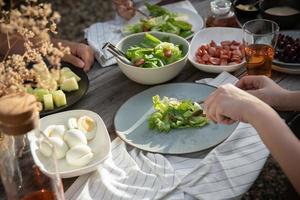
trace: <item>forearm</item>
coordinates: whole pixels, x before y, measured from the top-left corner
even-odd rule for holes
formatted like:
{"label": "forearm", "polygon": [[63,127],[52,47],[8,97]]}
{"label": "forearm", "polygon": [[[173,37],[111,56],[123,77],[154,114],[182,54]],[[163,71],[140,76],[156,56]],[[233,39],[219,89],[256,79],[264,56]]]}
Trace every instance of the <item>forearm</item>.
{"label": "forearm", "polygon": [[289,111],[300,111],[300,91],[290,91],[286,96],[286,97],[282,99],[284,104],[284,110]]}
{"label": "forearm", "polygon": [[[0,33],[0,55],[5,56],[5,55],[20,54],[20,55],[24,54],[25,50],[24,45],[24,40],[22,37],[15,35],[10,35],[8,38],[6,34]],[[74,42],[66,41],[68,40],[54,39],[55,38],[51,39],[52,43],[56,46],[59,44],[57,43],[62,43],[64,47],[65,46],[69,46],[71,48],[74,44]],[[8,41],[9,39],[9,43]]]}
{"label": "forearm", "polygon": [[256,112],[254,119],[250,121],[250,122],[256,129],[265,145],[267,146],[270,151],[272,155],[277,161],[294,186],[296,190],[300,193],[300,175],[299,171],[300,167],[300,142],[291,131],[288,127],[282,120],[275,111],[270,108],[264,109],[259,108],[253,110],[254,114]]}
{"label": "forearm", "polygon": [[10,35],[9,38],[6,34],[0,33],[0,55],[4,56],[14,54],[20,54],[22,55],[25,51],[24,44],[24,40],[20,37],[15,35],[15,36]]}

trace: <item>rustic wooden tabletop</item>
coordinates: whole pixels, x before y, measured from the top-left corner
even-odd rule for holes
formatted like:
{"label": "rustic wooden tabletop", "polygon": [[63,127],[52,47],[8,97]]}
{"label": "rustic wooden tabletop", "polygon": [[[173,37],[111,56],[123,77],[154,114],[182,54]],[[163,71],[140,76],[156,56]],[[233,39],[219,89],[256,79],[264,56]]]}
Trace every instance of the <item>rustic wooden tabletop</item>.
{"label": "rustic wooden tabletop", "polygon": [[[90,82],[90,87],[85,97],[70,109],[84,109],[91,110],[99,114],[104,121],[106,125],[112,141],[116,136],[113,124],[113,119],[116,112],[125,101],[134,95],[152,86],[141,85],[130,80],[121,72],[119,68],[115,65],[109,67],[103,68],[97,63],[95,63],[92,69],[88,74]],[[197,69],[188,63],[179,76],[169,82],[193,82],[200,79],[209,77],[213,78],[219,74],[214,74],[206,73]],[[292,90],[300,90],[300,75],[293,75],[285,74],[273,71],[272,74],[272,79],[283,87]],[[207,0],[203,1],[191,0],[191,2],[201,16],[204,18],[209,14],[209,1]],[[69,179],[64,179],[63,182],[66,190],[77,178],[71,178]],[[287,112],[283,113],[279,113],[286,119],[291,120],[295,113],[293,112]],[[238,77],[245,75],[242,69],[232,74]]]}
{"label": "rustic wooden tabletop", "polygon": [[[123,74],[117,66],[113,66],[105,68],[101,68],[98,63],[95,63],[92,70],[88,74],[90,82],[90,87],[85,97],[70,109],[85,109],[93,111],[99,114],[104,121],[106,125],[112,141],[116,136],[113,123],[114,115],[123,103],[132,96],[152,86],[141,85],[130,80]],[[214,77],[218,74],[211,74],[200,71],[188,63],[179,76],[169,82],[192,82],[203,78]],[[273,71],[272,79],[285,88],[292,90],[300,90],[300,76],[283,74]],[[77,179],[75,178],[71,178],[69,179],[63,179],[65,190]],[[287,112],[283,113],[279,113],[288,121],[292,119],[295,113],[293,112]],[[232,74],[238,77],[245,75],[242,70]]]}

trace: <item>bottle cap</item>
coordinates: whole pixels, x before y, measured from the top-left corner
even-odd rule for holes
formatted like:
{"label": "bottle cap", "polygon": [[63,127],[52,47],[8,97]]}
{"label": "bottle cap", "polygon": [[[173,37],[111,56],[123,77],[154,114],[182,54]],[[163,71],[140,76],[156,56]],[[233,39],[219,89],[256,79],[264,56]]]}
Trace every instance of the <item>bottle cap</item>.
{"label": "bottle cap", "polygon": [[0,98],[0,130],[6,134],[13,135],[17,135],[24,134],[33,129],[37,126],[40,107],[40,105],[34,96],[27,93],[14,93],[16,94],[11,94]]}
{"label": "bottle cap", "polygon": [[230,1],[226,0],[215,0],[211,2],[210,1],[210,5],[212,13],[216,14],[217,15],[225,15],[230,12],[231,6],[232,3]]}

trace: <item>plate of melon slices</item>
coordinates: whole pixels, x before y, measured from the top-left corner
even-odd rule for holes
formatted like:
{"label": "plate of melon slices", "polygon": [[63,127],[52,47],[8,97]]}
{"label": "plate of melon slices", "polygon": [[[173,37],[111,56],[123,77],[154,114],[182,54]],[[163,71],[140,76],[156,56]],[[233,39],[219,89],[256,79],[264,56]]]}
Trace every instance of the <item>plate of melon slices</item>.
{"label": "plate of melon slices", "polygon": [[61,111],[66,109],[80,100],[86,93],[89,87],[89,80],[86,73],[81,69],[74,66],[66,63],[62,63],[61,68],[56,71],[52,71],[48,69],[43,66],[35,66],[33,67],[36,72],[40,76],[39,78],[43,80],[43,85],[38,86],[34,88],[28,88],[27,92],[32,94],[36,96],[37,100],[42,104],[43,108],[40,114],[41,117]]}

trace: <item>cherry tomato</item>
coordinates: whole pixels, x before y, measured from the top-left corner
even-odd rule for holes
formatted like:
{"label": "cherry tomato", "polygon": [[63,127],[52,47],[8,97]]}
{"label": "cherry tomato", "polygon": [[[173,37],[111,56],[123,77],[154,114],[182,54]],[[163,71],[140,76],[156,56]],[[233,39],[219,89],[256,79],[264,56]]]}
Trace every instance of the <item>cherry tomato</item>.
{"label": "cherry tomato", "polygon": [[139,66],[144,64],[145,62],[146,61],[142,58],[138,60],[137,59],[134,63],[134,66],[139,67]]}
{"label": "cherry tomato", "polygon": [[168,58],[172,56],[172,51],[168,49],[167,49],[165,50],[164,51],[164,56]]}

